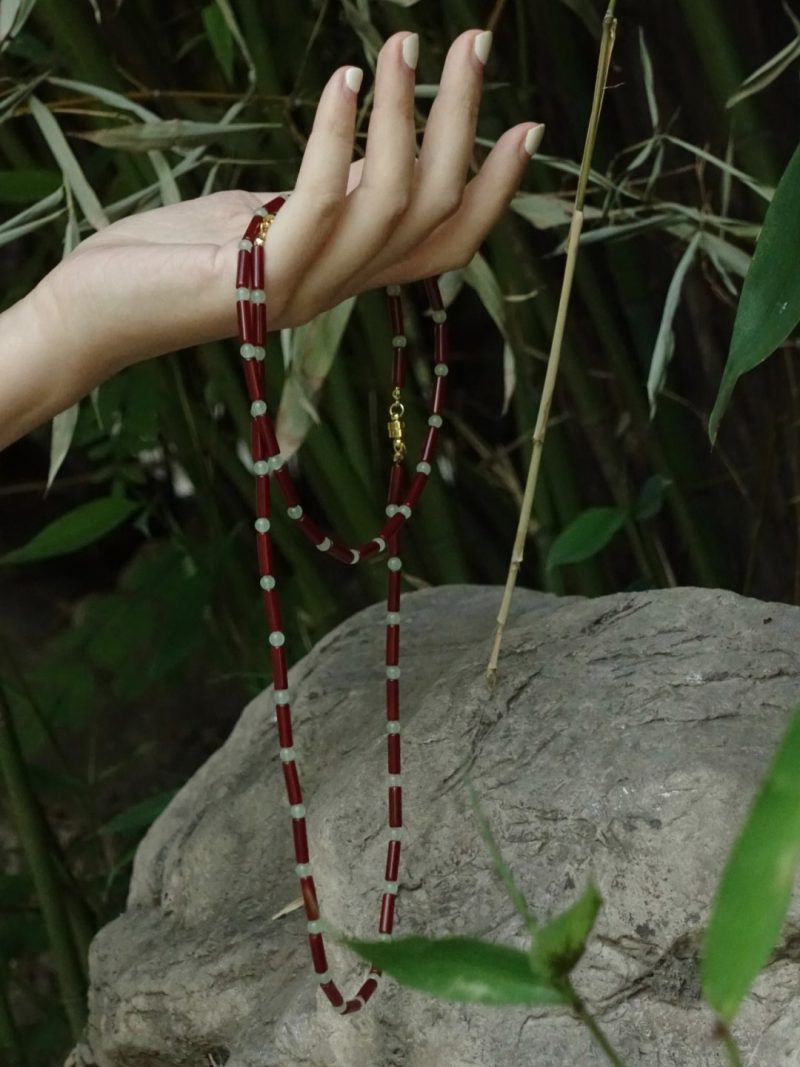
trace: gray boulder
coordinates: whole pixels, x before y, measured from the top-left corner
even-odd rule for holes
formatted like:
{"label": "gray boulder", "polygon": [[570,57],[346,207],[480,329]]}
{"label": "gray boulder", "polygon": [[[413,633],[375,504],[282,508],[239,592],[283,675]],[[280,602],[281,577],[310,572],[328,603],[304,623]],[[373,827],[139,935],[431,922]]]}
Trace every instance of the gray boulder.
{"label": "gray boulder", "polygon": [[[468,775],[533,911],[545,917],[573,900],[592,876],[606,898],[595,935],[574,977],[629,1067],[720,1067],[726,1061],[712,1037],[713,1018],[699,1000],[697,945],[730,844],[799,695],[800,611],[723,592],[688,589],[562,600],[520,589],[516,595],[496,689],[488,693],[483,671],[501,591],[491,587],[444,587],[403,597],[402,680],[404,816],[409,832],[403,847],[396,934],[474,935],[521,947],[525,941],[519,920],[496,877],[467,800]],[[297,898],[289,825],[269,691],[248,705],[226,743],[189,781],[147,834],[137,853],[127,911],[97,934],[92,946],[89,1040],[98,1067],[589,1067],[607,1062],[583,1029],[566,1012],[452,1005],[400,987],[386,977],[364,1013],[342,1018],[331,1009],[313,981],[301,909],[274,917]],[[333,926],[359,938],[375,936],[385,853],[385,733],[383,703],[383,606],[373,606],[338,628],[293,669],[291,680],[298,760],[308,809],[312,857],[323,913]],[[790,922],[784,940],[745,1004],[735,1027],[749,1067],[800,1067],[797,932]],[[330,967],[348,996],[360,985],[364,966],[328,939]]]}

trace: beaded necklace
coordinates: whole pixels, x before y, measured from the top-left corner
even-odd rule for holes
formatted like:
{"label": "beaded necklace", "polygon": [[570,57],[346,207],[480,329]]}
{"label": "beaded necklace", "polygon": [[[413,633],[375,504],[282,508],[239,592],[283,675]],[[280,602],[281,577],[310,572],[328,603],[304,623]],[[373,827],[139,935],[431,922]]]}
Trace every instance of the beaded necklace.
{"label": "beaded necklace", "polygon": [[290,516],[316,548],[344,564],[354,565],[386,550],[388,577],[385,667],[388,785],[388,832],[384,890],[381,896],[378,930],[380,939],[389,940],[393,931],[403,828],[400,752],[399,687],[400,584],[401,580],[400,533],[427,484],[442,418],[448,370],[448,343],[445,311],[435,278],[423,282],[432,311],[435,337],[434,386],[427,432],[413,478],[407,488],[403,462],[405,455],[402,391],[407,373],[406,347],[399,285],[387,286],[393,348],[392,387],[387,429],[393,450],[385,524],[374,538],[354,549],[330,537],[305,513],[279,447],[265,398],[266,297],[264,287],[264,241],[270,224],[285,200],[278,196],[256,211],[239,244],[236,283],[236,300],[239,342],[252,416],[251,444],[256,486],[256,541],[263,601],[269,632],[269,643],[280,756],[292,824],[295,862],[306,916],[310,954],[317,981],[332,1006],[343,1015],[362,1009],[375,991],[381,970],[371,967],[354,997],[345,1000],[328,968],[315,882],[310,862],[305,809],[295,755],[281,611],[276,581],[270,519],[272,481],[277,481]]}

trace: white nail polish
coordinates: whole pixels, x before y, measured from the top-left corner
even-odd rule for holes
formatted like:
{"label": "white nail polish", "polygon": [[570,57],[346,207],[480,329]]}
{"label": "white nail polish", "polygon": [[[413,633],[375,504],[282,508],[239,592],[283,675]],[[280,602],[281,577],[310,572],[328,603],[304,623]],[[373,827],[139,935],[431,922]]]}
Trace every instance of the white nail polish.
{"label": "white nail polish", "polygon": [[524,148],[528,155],[533,156],[541,143],[545,130],[545,125],[540,123],[527,132],[524,143]]}
{"label": "white nail polish", "polygon": [[363,77],[363,69],[356,67],[349,67],[345,73],[345,82],[347,86],[352,92],[357,94],[362,83]]}
{"label": "white nail polish", "polygon": [[415,70],[417,65],[419,50],[419,38],[418,34],[412,34],[404,39],[402,46],[402,52],[403,60],[410,69]]}
{"label": "white nail polish", "polygon": [[491,31],[484,31],[477,36],[474,41],[474,48],[475,54],[481,63],[485,66],[492,46],[493,35]]}

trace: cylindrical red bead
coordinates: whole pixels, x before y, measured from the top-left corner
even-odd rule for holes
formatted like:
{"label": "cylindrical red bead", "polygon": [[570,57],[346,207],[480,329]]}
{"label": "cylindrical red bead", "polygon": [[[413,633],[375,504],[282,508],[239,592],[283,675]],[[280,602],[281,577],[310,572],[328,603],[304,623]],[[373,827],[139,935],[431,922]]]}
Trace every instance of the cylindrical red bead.
{"label": "cylindrical red bead", "polygon": [[265,345],[266,329],[266,313],[265,304],[252,304],[253,343],[260,346]]}
{"label": "cylindrical red bead", "polygon": [[438,431],[435,427],[430,427],[427,432],[420,459],[425,462],[429,462],[433,456],[436,447]]}
{"label": "cylindrical red bead", "polygon": [[[279,448],[272,420],[263,418],[255,420],[258,426],[262,439],[264,451],[267,457],[275,456],[279,451]],[[276,477],[278,476],[280,472],[276,472]]]}
{"label": "cylindrical red bead", "polygon": [[251,283],[251,254],[244,250],[240,250],[238,254],[237,261],[236,288],[250,287]]}
{"label": "cylindrical red bead", "polygon": [[334,542],[326,554],[340,562],[348,565],[352,564],[352,555],[351,550],[335,542]]}
{"label": "cylindrical red bead", "polygon": [[290,474],[285,464],[281,469],[276,472],[275,477],[279,485],[287,507],[292,507],[299,504],[299,498]]}
{"label": "cylindrical red bead", "polygon": [[401,571],[390,572],[388,582],[387,610],[395,612],[400,610]]}
{"label": "cylindrical red bead", "polygon": [[387,679],[386,684],[386,703],[387,721],[397,721],[399,718],[399,681],[394,679]]}
{"label": "cylindrical red bead", "polygon": [[443,362],[447,362],[449,353],[449,345],[446,325],[441,325],[435,331],[435,354],[434,358],[436,363]]}
{"label": "cylindrical red bead", "polygon": [[252,255],[252,288],[260,289],[264,289],[264,245],[260,246],[255,246]]}
{"label": "cylindrical red bead", "polygon": [[283,648],[271,648],[271,660],[273,676],[273,682],[275,689],[284,689],[288,688],[288,673],[285,656],[283,653]]}
{"label": "cylindrical red bead", "polygon": [[359,544],[358,551],[361,559],[367,559],[379,552],[379,546],[375,540],[371,540],[360,545]]}
{"label": "cylindrical red bead", "polygon": [[257,536],[256,540],[260,573],[262,575],[270,575],[272,571],[271,539],[265,536]]}
{"label": "cylindrical red bead", "polygon": [[305,908],[305,912],[308,920],[313,921],[319,919],[319,907],[317,898],[316,889],[313,877],[300,877],[300,886]]}
{"label": "cylindrical red bead", "polygon": [[347,1015],[356,1013],[362,1009],[362,1002],[358,999],[351,999],[347,1001],[345,1009],[342,1013],[343,1015]]}
{"label": "cylindrical red bead", "polygon": [[250,432],[251,442],[251,450],[253,461],[263,460],[265,457],[263,435],[260,430],[256,419],[251,424]]}
{"label": "cylindrical red bead", "polygon": [[271,513],[270,508],[270,488],[268,479],[264,477],[256,478],[256,502],[257,516],[262,517],[269,518]]}
{"label": "cylindrical red bead", "polygon": [[435,414],[440,414],[442,413],[446,397],[446,377],[437,376],[434,386],[432,405],[432,412]]}
{"label": "cylindrical red bead", "polygon": [[306,822],[304,818],[292,820],[292,827],[294,846],[295,859],[298,864],[309,863],[309,857]]}
{"label": "cylindrical red bead", "polygon": [[387,850],[387,857],[385,871],[385,880],[393,882],[397,881],[399,869],[401,842],[398,840],[393,840],[388,843]]}
{"label": "cylindrical red bead", "polygon": [[395,894],[384,893],[382,897],[381,906],[379,928],[379,933],[391,933],[393,928],[395,907]]}
{"label": "cylindrical red bead", "polygon": [[397,296],[389,297],[389,312],[392,331],[393,335],[399,335],[403,333],[404,327],[401,299]]}
{"label": "cylindrical red bead", "polygon": [[267,616],[268,624],[271,631],[281,631],[283,627],[279,601],[275,589],[264,591],[264,600]]}
{"label": "cylindrical red bead", "polygon": [[402,788],[398,786],[391,786],[388,790],[389,826],[395,828],[402,826]]}
{"label": "cylindrical red bead", "polygon": [[289,748],[293,747],[293,734],[291,722],[291,718],[290,705],[276,705],[276,713],[278,729],[279,743],[281,748]]}
{"label": "cylindrical red bead", "polygon": [[405,481],[403,468],[401,464],[393,464],[390,474],[387,504],[399,504],[401,501],[403,485]]}
{"label": "cylindrical red bead", "polygon": [[302,803],[302,795],[296,763],[292,761],[282,763],[287,796],[290,804],[298,804]]}
{"label": "cylindrical red bead", "polygon": [[[344,998],[333,980],[319,986],[333,1007],[339,1009],[344,1002]],[[324,973],[324,971],[317,971],[317,973]]]}
{"label": "cylindrical red bead", "polygon": [[250,309],[250,301],[236,301],[238,331],[241,342],[248,342],[252,343],[252,331]]}
{"label": "cylindrical red bead", "polygon": [[400,734],[387,734],[388,773],[393,774],[401,774],[400,748]]}
{"label": "cylindrical red bead", "polygon": [[243,361],[245,377],[249,396],[251,400],[263,399],[263,392],[260,372],[257,360],[252,359]]}
{"label": "cylindrical red bead", "polygon": [[417,473],[411,483],[406,499],[409,507],[413,508],[416,504],[425,486],[428,476],[422,473]]}
{"label": "cylindrical red bead", "polygon": [[386,664],[390,666],[398,665],[399,660],[399,626],[395,625],[389,625],[386,629]]}
{"label": "cylindrical red bead", "polygon": [[388,522],[384,525],[380,535],[387,541],[395,535],[399,529],[403,526],[405,519],[403,515],[399,513],[391,517]]}
{"label": "cylindrical red bead", "polygon": [[[322,934],[308,934],[310,952],[314,969],[317,974],[324,974],[328,967]],[[342,999],[340,995],[339,1004]]]}
{"label": "cylindrical red bead", "polygon": [[405,353],[405,348],[396,348],[394,351],[392,373],[392,379],[393,385],[399,388],[403,388],[406,381],[407,361]]}
{"label": "cylindrical red bead", "polygon": [[312,543],[316,544],[320,542],[324,539],[324,533],[320,526],[312,519],[304,513],[297,522],[297,524]]}
{"label": "cylindrical red bead", "polygon": [[364,1002],[366,1004],[374,992],[378,984],[377,978],[371,977],[366,979],[357,992],[357,997],[361,998]]}

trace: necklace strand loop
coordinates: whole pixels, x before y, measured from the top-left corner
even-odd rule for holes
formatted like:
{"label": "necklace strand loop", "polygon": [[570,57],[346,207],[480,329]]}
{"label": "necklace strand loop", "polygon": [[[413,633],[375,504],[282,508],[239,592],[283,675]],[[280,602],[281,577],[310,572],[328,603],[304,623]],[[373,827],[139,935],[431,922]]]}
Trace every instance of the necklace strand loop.
{"label": "necklace strand loop", "polygon": [[362,1010],[376,989],[382,971],[372,966],[354,996],[346,1000],[329,971],[316,885],[310,857],[306,814],[295,751],[285,641],[271,530],[273,481],[279,486],[290,519],[295,521],[315,547],[343,564],[356,564],[386,551],[387,578],[385,672],[388,791],[387,811],[388,839],[378,922],[378,938],[390,940],[393,932],[404,826],[402,800],[400,710],[400,592],[402,577],[400,535],[428,481],[442,419],[448,370],[447,317],[435,278],[423,281],[434,322],[434,381],[430,417],[413,478],[407,483],[403,462],[406,455],[404,407],[400,396],[407,372],[406,342],[399,285],[387,286],[389,316],[393,337],[392,387],[387,430],[393,449],[384,522],[374,538],[353,548],[328,535],[304,510],[283,457],[266,401],[265,357],[266,353],[265,239],[269,228],[285,200],[277,196],[256,211],[238,245],[236,300],[239,347],[251,409],[251,451],[256,484],[256,543],[260,585],[267,624],[279,753],[291,821],[295,863],[305,912],[310,955],[318,984],[333,1008],[344,1015]]}

